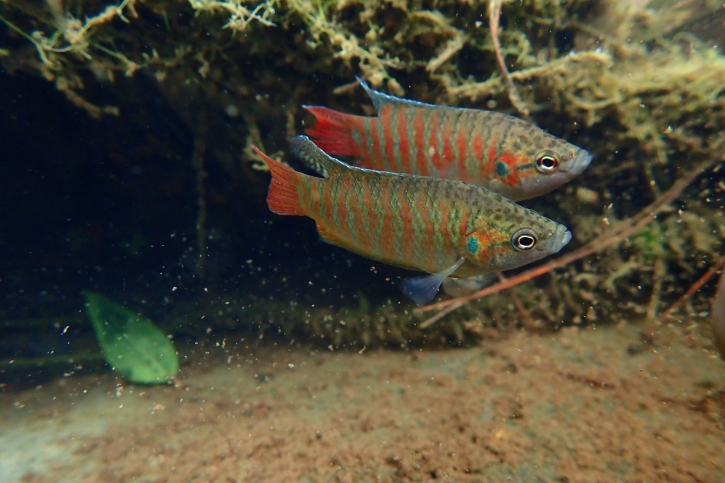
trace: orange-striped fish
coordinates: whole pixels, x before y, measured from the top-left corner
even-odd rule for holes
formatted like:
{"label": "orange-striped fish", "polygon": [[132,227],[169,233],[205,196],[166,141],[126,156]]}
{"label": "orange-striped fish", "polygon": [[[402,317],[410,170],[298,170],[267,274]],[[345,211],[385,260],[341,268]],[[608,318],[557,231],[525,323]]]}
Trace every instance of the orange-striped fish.
{"label": "orange-striped fish", "polygon": [[378,117],[366,117],[346,114],[320,106],[303,106],[316,117],[316,125],[305,132],[320,148],[331,155],[354,156],[361,158],[357,166],[377,170],[449,178],[480,185],[515,201],[532,198],[547,193],[577,176],[590,164],[591,156],[587,151],[549,134],[532,124],[498,112],[432,105],[398,98],[375,91],[360,81],[377,110]]}
{"label": "orange-striped fish", "polygon": [[431,300],[446,277],[465,277],[515,268],[557,252],[571,240],[571,233],[565,227],[484,188],[458,181],[377,171],[350,166],[326,154],[304,135],[291,140],[292,153],[324,177],[320,178],[300,173],[266,156],[258,148],[252,147],[269,166],[272,176],[267,201],[272,213],[305,216],[315,219],[318,231],[324,240],[369,258],[393,265],[428,272],[434,275],[404,281],[404,292],[420,304]]}

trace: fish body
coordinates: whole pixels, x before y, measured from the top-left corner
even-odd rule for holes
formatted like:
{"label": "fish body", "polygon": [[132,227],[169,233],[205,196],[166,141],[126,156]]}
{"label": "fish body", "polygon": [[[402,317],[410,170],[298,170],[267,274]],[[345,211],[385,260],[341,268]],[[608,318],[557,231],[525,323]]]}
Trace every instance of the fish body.
{"label": "fish body", "polygon": [[506,114],[490,111],[440,106],[402,99],[375,91],[361,81],[362,86],[370,96],[377,111],[378,117],[369,117],[350,115],[319,106],[303,106],[316,117],[316,125],[305,132],[320,148],[330,155],[355,156],[360,158],[358,166],[377,170],[453,179],[482,186],[515,201],[532,198],[546,193],[578,176],[590,164],[591,156],[587,151],[549,134],[532,124]]}
{"label": "fish body", "polygon": [[324,240],[369,258],[393,265],[440,275],[435,291],[444,277],[466,277],[515,268],[557,252],[570,240],[571,234],[565,227],[484,188],[458,181],[377,171],[350,166],[326,154],[305,136],[298,136],[291,141],[292,153],[307,165],[325,177],[319,178],[300,173],[266,156],[255,148],[270,168],[272,179],[267,200],[271,211],[278,214],[306,216],[315,220],[319,234]]}

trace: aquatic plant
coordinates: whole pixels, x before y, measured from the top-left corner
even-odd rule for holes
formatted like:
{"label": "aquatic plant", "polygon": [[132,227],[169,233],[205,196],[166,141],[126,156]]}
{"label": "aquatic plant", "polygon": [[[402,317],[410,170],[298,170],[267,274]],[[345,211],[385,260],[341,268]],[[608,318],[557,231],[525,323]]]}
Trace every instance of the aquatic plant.
{"label": "aquatic plant", "polygon": [[169,338],[148,319],[95,292],[87,291],[83,293],[86,299],[86,309],[106,361],[116,373],[134,383],[153,384],[167,383],[179,372],[179,362],[176,350]]}

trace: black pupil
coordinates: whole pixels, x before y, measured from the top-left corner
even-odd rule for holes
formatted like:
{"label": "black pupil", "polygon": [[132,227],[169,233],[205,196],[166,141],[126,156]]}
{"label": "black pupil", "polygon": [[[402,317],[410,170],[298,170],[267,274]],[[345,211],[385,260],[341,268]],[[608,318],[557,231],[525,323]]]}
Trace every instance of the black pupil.
{"label": "black pupil", "polygon": [[525,248],[530,248],[535,244],[535,240],[532,236],[528,235],[523,235],[518,238],[518,243],[520,247]]}
{"label": "black pupil", "polygon": [[549,169],[553,169],[556,165],[556,160],[551,157],[547,156],[543,157],[542,157],[540,161],[540,165],[544,168]]}

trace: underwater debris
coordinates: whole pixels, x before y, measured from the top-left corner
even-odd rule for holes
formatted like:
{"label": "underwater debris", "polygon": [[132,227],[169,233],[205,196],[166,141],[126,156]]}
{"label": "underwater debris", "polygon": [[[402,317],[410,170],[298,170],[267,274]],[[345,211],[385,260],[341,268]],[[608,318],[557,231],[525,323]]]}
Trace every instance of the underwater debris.
{"label": "underwater debris", "polygon": [[205,274],[205,265],[207,240],[207,212],[206,179],[208,174],[205,168],[205,158],[207,150],[208,136],[208,124],[207,120],[208,110],[208,106],[202,103],[199,108],[197,127],[194,134],[194,150],[192,156],[192,165],[196,173],[197,205],[197,212],[196,227],[197,241],[196,245],[198,253],[195,266],[196,272],[200,277],[204,278]]}
{"label": "underwater debris", "polygon": [[160,384],[167,383],[177,375],[179,370],[179,361],[177,352],[171,340],[149,320],[95,292],[85,291],[87,314],[91,321],[98,341],[103,351],[104,357],[113,370],[131,382],[145,384]]}
{"label": "underwater debris", "polygon": [[190,3],[192,8],[199,14],[203,12],[215,13],[221,11],[229,15],[228,21],[223,27],[239,31],[243,31],[251,22],[255,21],[269,27],[275,26],[275,23],[269,20],[275,13],[275,0],[269,0],[259,3],[251,10],[245,7],[243,0],[224,1],[214,0],[191,0]]}

